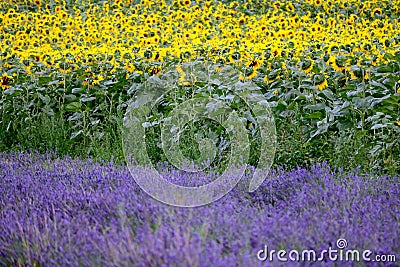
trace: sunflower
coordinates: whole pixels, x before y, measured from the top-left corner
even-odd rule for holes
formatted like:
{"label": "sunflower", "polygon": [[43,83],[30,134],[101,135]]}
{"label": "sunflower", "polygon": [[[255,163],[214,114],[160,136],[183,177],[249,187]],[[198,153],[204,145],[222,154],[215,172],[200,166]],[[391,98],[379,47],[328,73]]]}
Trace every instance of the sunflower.
{"label": "sunflower", "polygon": [[191,2],[190,0],[184,0],[183,2],[182,0],[182,5],[186,7],[190,6]]}
{"label": "sunflower", "polygon": [[274,81],[278,79],[279,79],[279,75],[276,73],[270,73],[266,75],[265,75],[263,79],[265,83],[269,83]]}
{"label": "sunflower", "polygon": [[328,86],[328,84],[324,74],[318,73],[313,76],[314,83],[317,89],[322,90]]}
{"label": "sunflower", "polygon": [[328,85],[327,81],[325,78],[324,81],[321,83],[316,85],[317,89],[321,90],[325,89]]}
{"label": "sunflower", "polygon": [[243,81],[247,81],[251,80],[257,76],[257,71],[253,71],[248,74],[246,72],[246,75],[240,74],[239,80]]}
{"label": "sunflower", "polygon": [[373,18],[381,16],[383,13],[382,14],[382,10],[381,8],[377,8],[373,10],[371,14]]}
{"label": "sunflower", "polygon": [[188,87],[193,86],[197,81],[197,79],[195,75],[191,74],[187,75],[184,75],[180,76],[179,80],[178,85]]}
{"label": "sunflower", "polygon": [[160,66],[157,66],[153,67],[149,69],[149,73],[157,76],[159,75],[162,69]]}
{"label": "sunflower", "polygon": [[216,72],[221,72],[222,70],[223,69],[217,66],[215,66],[214,69]]}
{"label": "sunflower", "polygon": [[294,7],[293,3],[289,2],[286,6],[286,10],[290,12],[294,12],[295,11],[295,7]]}
{"label": "sunflower", "polygon": [[256,77],[257,75],[257,71],[256,70],[252,70],[254,71],[250,73],[247,77],[247,79],[251,80],[252,79]]}
{"label": "sunflower", "polygon": [[10,88],[10,84],[11,82],[12,76],[9,75],[5,73],[1,76],[0,77],[0,87],[4,90]]}
{"label": "sunflower", "polygon": [[333,62],[332,67],[335,71],[342,72],[344,71],[345,67],[345,60],[342,58],[337,57]]}
{"label": "sunflower", "polygon": [[181,65],[177,65],[176,69],[179,74],[181,74],[181,76],[185,76],[186,75],[184,71],[185,70],[183,70]]}
{"label": "sunflower", "polygon": [[303,61],[301,64],[301,69],[307,74],[311,71],[314,65],[314,61],[312,60],[305,60],[307,61]]}
{"label": "sunflower", "polygon": [[254,69],[258,69],[260,67],[261,63],[259,60],[255,59],[256,60],[249,61],[247,65],[249,66],[247,67],[253,67]]}
{"label": "sunflower", "polygon": [[321,5],[323,1],[319,0],[314,0],[314,5],[316,6],[320,6]]}

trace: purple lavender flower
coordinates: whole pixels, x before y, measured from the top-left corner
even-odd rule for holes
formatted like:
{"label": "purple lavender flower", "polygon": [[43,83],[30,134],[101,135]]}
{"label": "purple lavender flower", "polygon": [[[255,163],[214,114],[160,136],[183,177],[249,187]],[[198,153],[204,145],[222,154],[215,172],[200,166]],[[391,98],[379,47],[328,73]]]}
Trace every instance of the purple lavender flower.
{"label": "purple lavender flower", "polygon": [[[126,168],[109,163],[98,163],[67,158],[54,160],[52,155],[12,153],[0,155],[0,265],[75,266],[310,266],[354,266],[354,262],[297,262],[259,261],[256,253],[267,245],[270,250],[297,250],[310,249],[321,251],[329,247],[336,248],[336,242],[340,237],[347,240],[349,249],[371,250],[373,254],[394,254],[399,261],[400,255],[400,188],[399,177],[363,175],[358,172],[350,173],[334,170],[323,164],[306,169],[298,169],[288,172],[281,170],[274,171],[256,192],[245,193],[243,183],[219,201],[206,206],[191,209],[172,207],[158,202],[147,195],[137,186]],[[379,263],[361,261],[359,266],[394,266],[399,263]],[[167,173],[172,180],[189,179],[185,175],[172,171]]]}

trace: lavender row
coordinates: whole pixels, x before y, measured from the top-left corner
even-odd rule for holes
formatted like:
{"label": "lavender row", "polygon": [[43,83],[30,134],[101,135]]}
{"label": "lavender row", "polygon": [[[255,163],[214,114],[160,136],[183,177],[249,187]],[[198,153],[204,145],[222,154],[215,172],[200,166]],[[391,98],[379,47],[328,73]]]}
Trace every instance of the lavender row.
{"label": "lavender row", "polygon": [[[246,181],[242,183],[222,199],[206,206],[191,209],[172,207],[158,202],[147,195],[138,187],[128,170],[111,162],[102,164],[68,158],[54,159],[49,155],[15,153],[0,155],[0,265],[63,266],[287,266],[335,266],[354,266],[355,262],[292,262],[288,263],[260,261],[256,254],[267,245],[269,249],[299,250],[308,249],[320,251],[329,247],[335,248],[338,238],[347,239],[349,249],[371,250],[374,254],[390,254],[400,258],[400,188],[399,177],[364,175],[357,172],[345,173],[322,164],[305,169],[300,168],[289,172],[278,170],[272,172],[261,187],[254,193],[245,193]],[[359,266],[397,266],[396,263],[361,262]],[[177,179],[188,179],[183,174],[173,173]]]}

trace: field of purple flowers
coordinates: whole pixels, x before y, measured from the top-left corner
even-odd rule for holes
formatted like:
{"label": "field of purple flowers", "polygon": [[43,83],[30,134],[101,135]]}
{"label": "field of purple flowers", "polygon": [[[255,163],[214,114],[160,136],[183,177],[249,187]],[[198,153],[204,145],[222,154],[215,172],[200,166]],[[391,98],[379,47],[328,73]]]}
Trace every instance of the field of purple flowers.
{"label": "field of purple flowers", "polygon": [[[336,249],[336,241],[340,238],[347,239],[348,249],[371,250],[373,255],[390,254],[400,258],[400,188],[399,177],[362,175],[356,170],[351,173],[334,170],[323,164],[304,169],[299,168],[291,171],[275,170],[255,193],[245,193],[243,182],[221,200],[203,207],[190,209],[173,207],[157,202],[147,195],[138,187],[127,169],[112,163],[97,163],[66,158],[62,159],[53,159],[52,155],[14,153],[8,154],[2,153],[0,159],[0,266],[232,266],[278,266],[283,263],[257,260],[257,252],[267,246],[273,250],[312,249],[319,251],[331,247]],[[284,266],[399,266],[394,263],[327,261],[314,263],[298,262],[285,263]]]}

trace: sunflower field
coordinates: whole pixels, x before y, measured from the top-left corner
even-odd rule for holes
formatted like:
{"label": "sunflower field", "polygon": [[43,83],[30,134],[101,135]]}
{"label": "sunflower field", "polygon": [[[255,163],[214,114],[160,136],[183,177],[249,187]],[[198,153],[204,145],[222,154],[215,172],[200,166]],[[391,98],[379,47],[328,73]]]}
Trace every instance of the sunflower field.
{"label": "sunflower field", "polygon": [[[0,123],[1,148],[5,150],[11,147],[40,150],[57,149],[64,153],[108,157],[113,156],[120,157],[118,125],[128,100],[133,96],[138,85],[167,66],[201,59],[234,66],[241,71],[243,80],[250,80],[258,85],[269,102],[276,120],[279,143],[275,162],[279,165],[292,166],[324,161],[337,165],[355,167],[359,164],[367,170],[386,170],[393,174],[399,169],[400,93],[400,49],[399,3],[395,1],[237,1],[37,1],[3,1],[0,5],[1,76]],[[99,141],[110,145],[95,146]]]}
{"label": "sunflower field", "polygon": [[[282,266],[275,262],[264,263],[256,259],[257,252],[267,244],[273,249],[324,249],[346,237],[353,249],[370,249],[373,255],[386,255],[386,263],[366,260],[357,262],[357,266],[397,266],[395,260],[399,258],[400,200],[400,0],[247,0],[243,1],[189,0],[1,0],[0,9],[0,266]],[[138,91],[151,79],[160,80],[165,71],[173,69],[179,76],[175,90],[165,93],[145,121],[145,147],[151,162],[176,183],[192,179],[180,170],[172,170],[162,145],[163,135],[160,128],[175,108],[191,99],[210,97],[223,101],[242,118],[249,143],[249,170],[259,164],[263,138],[262,128],[254,113],[237,95],[237,85],[251,85],[259,89],[273,116],[276,132],[276,148],[269,178],[254,192],[245,192],[243,183],[216,203],[194,210],[167,206],[152,199],[139,188],[125,166],[123,142],[124,121],[132,99],[138,99]],[[186,126],[181,136],[180,149],[185,156],[192,159],[201,157],[202,146],[195,137],[204,135],[215,140],[217,151],[213,166],[218,170],[227,168],[227,156],[233,149],[233,141],[222,127],[212,120],[200,119]],[[210,86],[188,72],[186,65],[212,63],[216,74],[228,66],[239,73],[236,87],[229,83],[229,76],[214,80]],[[338,262],[323,261],[317,266],[354,266],[353,262]],[[292,266],[309,266],[313,263],[292,262]],[[145,171],[132,176],[146,176]]]}
{"label": "sunflower field", "polygon": [[[274,113],[279,136],[279,143],[276,162],[281,165],[293,166],[325,160],[335,165],[347,165],[349,160],[370,170],[383,168],[393,173],[399,169],[400,91],[400,49],[399,3],[376,1],[249,1],[245,2],[229,1],[43,1],[3,1],[0,6],[1,72],[1,136],[3,148],[15,146],[44,150],[57,148],[69,153],[96,155],[100,153],[93,143],[107,140],[118,158],[114,143],[118,138],[118,122],[137,86],[151,75],[155,75],[168,65],[202,59],[222,64],[233,65],[243,73],[242,80],[251,80],[261,88]],[[42,124],[58,129],[58,138],[36,133]],[[47,132],[55,134],[50,128]]]}

